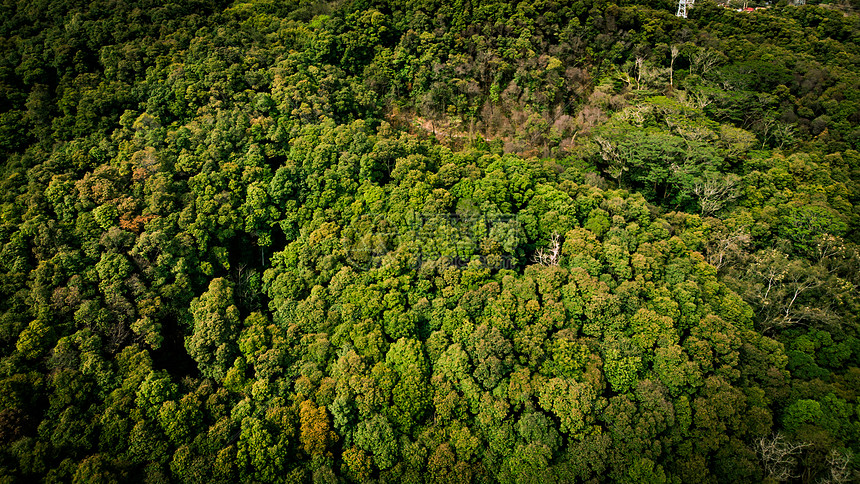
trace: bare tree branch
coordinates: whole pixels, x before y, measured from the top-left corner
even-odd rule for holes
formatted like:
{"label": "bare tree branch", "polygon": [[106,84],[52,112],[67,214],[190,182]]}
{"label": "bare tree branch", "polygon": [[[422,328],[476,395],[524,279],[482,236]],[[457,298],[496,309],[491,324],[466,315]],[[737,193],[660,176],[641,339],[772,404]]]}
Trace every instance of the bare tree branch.
{"label": "bare tree branch", "polygon": [[819,482],[822,484],[842,484],[850,482],[857,482],[858,475],[850,467],[850,463],[853,457],[851,450],[846,450],[843,452],[834,449],[830,451],[827,460],[829,467],[830,475]]}
{"label": "bare tree branch", "polygon": [[740,178],[736,175],[730,174],[724,177],[709,177],[700,183],[695,184],[693,188],[693,192],[699,199],[701,211],[701,215],[710,215],[720,210],[728,203],[738,198],[740,194]]}
{"label": "bare tree branch", "polygon": [[534,256],[534,262],[545,266],[556,266],[560,264],[561,244],[561,239],[559,234],[553,233],[548,249],[539,249]]}
{"label": "bare tree branch", "polygon": [[776,433],[770,438],[764,437],[757,440],[754,445],[754,450],[762,462],[767,477],[779,482],[799,477],[793,473],[797,465],[797,456],[801,453],[802,449],[811,445],[805,442],[796,443],[790,442],[780,433]]}

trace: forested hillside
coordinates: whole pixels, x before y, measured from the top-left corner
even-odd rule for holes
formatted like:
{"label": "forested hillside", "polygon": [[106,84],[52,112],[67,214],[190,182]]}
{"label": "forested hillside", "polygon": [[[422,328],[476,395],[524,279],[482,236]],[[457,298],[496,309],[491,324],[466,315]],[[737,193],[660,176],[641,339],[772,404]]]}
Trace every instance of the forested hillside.
{"label": "forested hillside", "polygon": [[666,0],[405,1],[239,1],[2,0],[0,43],[0,482],[281,482],[502,483],[602,482],[657,483],[857,482],[860,466],[860,20],[857,1],[793,6],[783,0],[765,9],[742,13],[699,0],[685,19],[674,16],[678,5]]}

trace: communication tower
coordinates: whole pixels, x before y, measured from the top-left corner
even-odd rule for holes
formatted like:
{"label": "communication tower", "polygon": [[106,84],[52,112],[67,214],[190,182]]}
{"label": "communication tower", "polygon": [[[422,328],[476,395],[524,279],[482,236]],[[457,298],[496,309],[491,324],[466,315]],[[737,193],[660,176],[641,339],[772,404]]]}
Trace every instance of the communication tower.
{"label": "communication tower", "polygon": [[687,18],[687,8],[693,6],[695,0],[679,0],[677,15],[678,17]]}

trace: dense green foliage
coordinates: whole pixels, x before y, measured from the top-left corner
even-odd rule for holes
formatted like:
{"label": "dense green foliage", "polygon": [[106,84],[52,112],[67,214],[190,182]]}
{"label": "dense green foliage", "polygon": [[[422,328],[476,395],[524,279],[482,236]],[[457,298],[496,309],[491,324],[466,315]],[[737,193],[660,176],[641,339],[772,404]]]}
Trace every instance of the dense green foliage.
{"label": "dense green foliage", "polygon": [[0,39],[0,400],[0,482],[51,482],[848,482],[858,475],[860,444],[860,21],[851,4],[786,6],[742,14],[702,0],[681,20],[668,1],[344,1],[163,2],[4,0]]}

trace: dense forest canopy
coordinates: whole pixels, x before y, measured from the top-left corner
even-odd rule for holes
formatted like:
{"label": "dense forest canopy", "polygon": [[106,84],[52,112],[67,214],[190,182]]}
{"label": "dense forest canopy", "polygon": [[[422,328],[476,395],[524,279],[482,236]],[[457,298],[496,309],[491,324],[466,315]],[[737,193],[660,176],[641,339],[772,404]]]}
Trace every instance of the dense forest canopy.
{"label": "dense forest canopy", "polygon": [[860,469],[860,22],[857,1],[793,5],[783,0],[750,13],[699,0],[684,20],[667,0],[403,1],[240,1],[3,0],[0,28],[0,422],[0,482],[649,482],[852,482]]}

